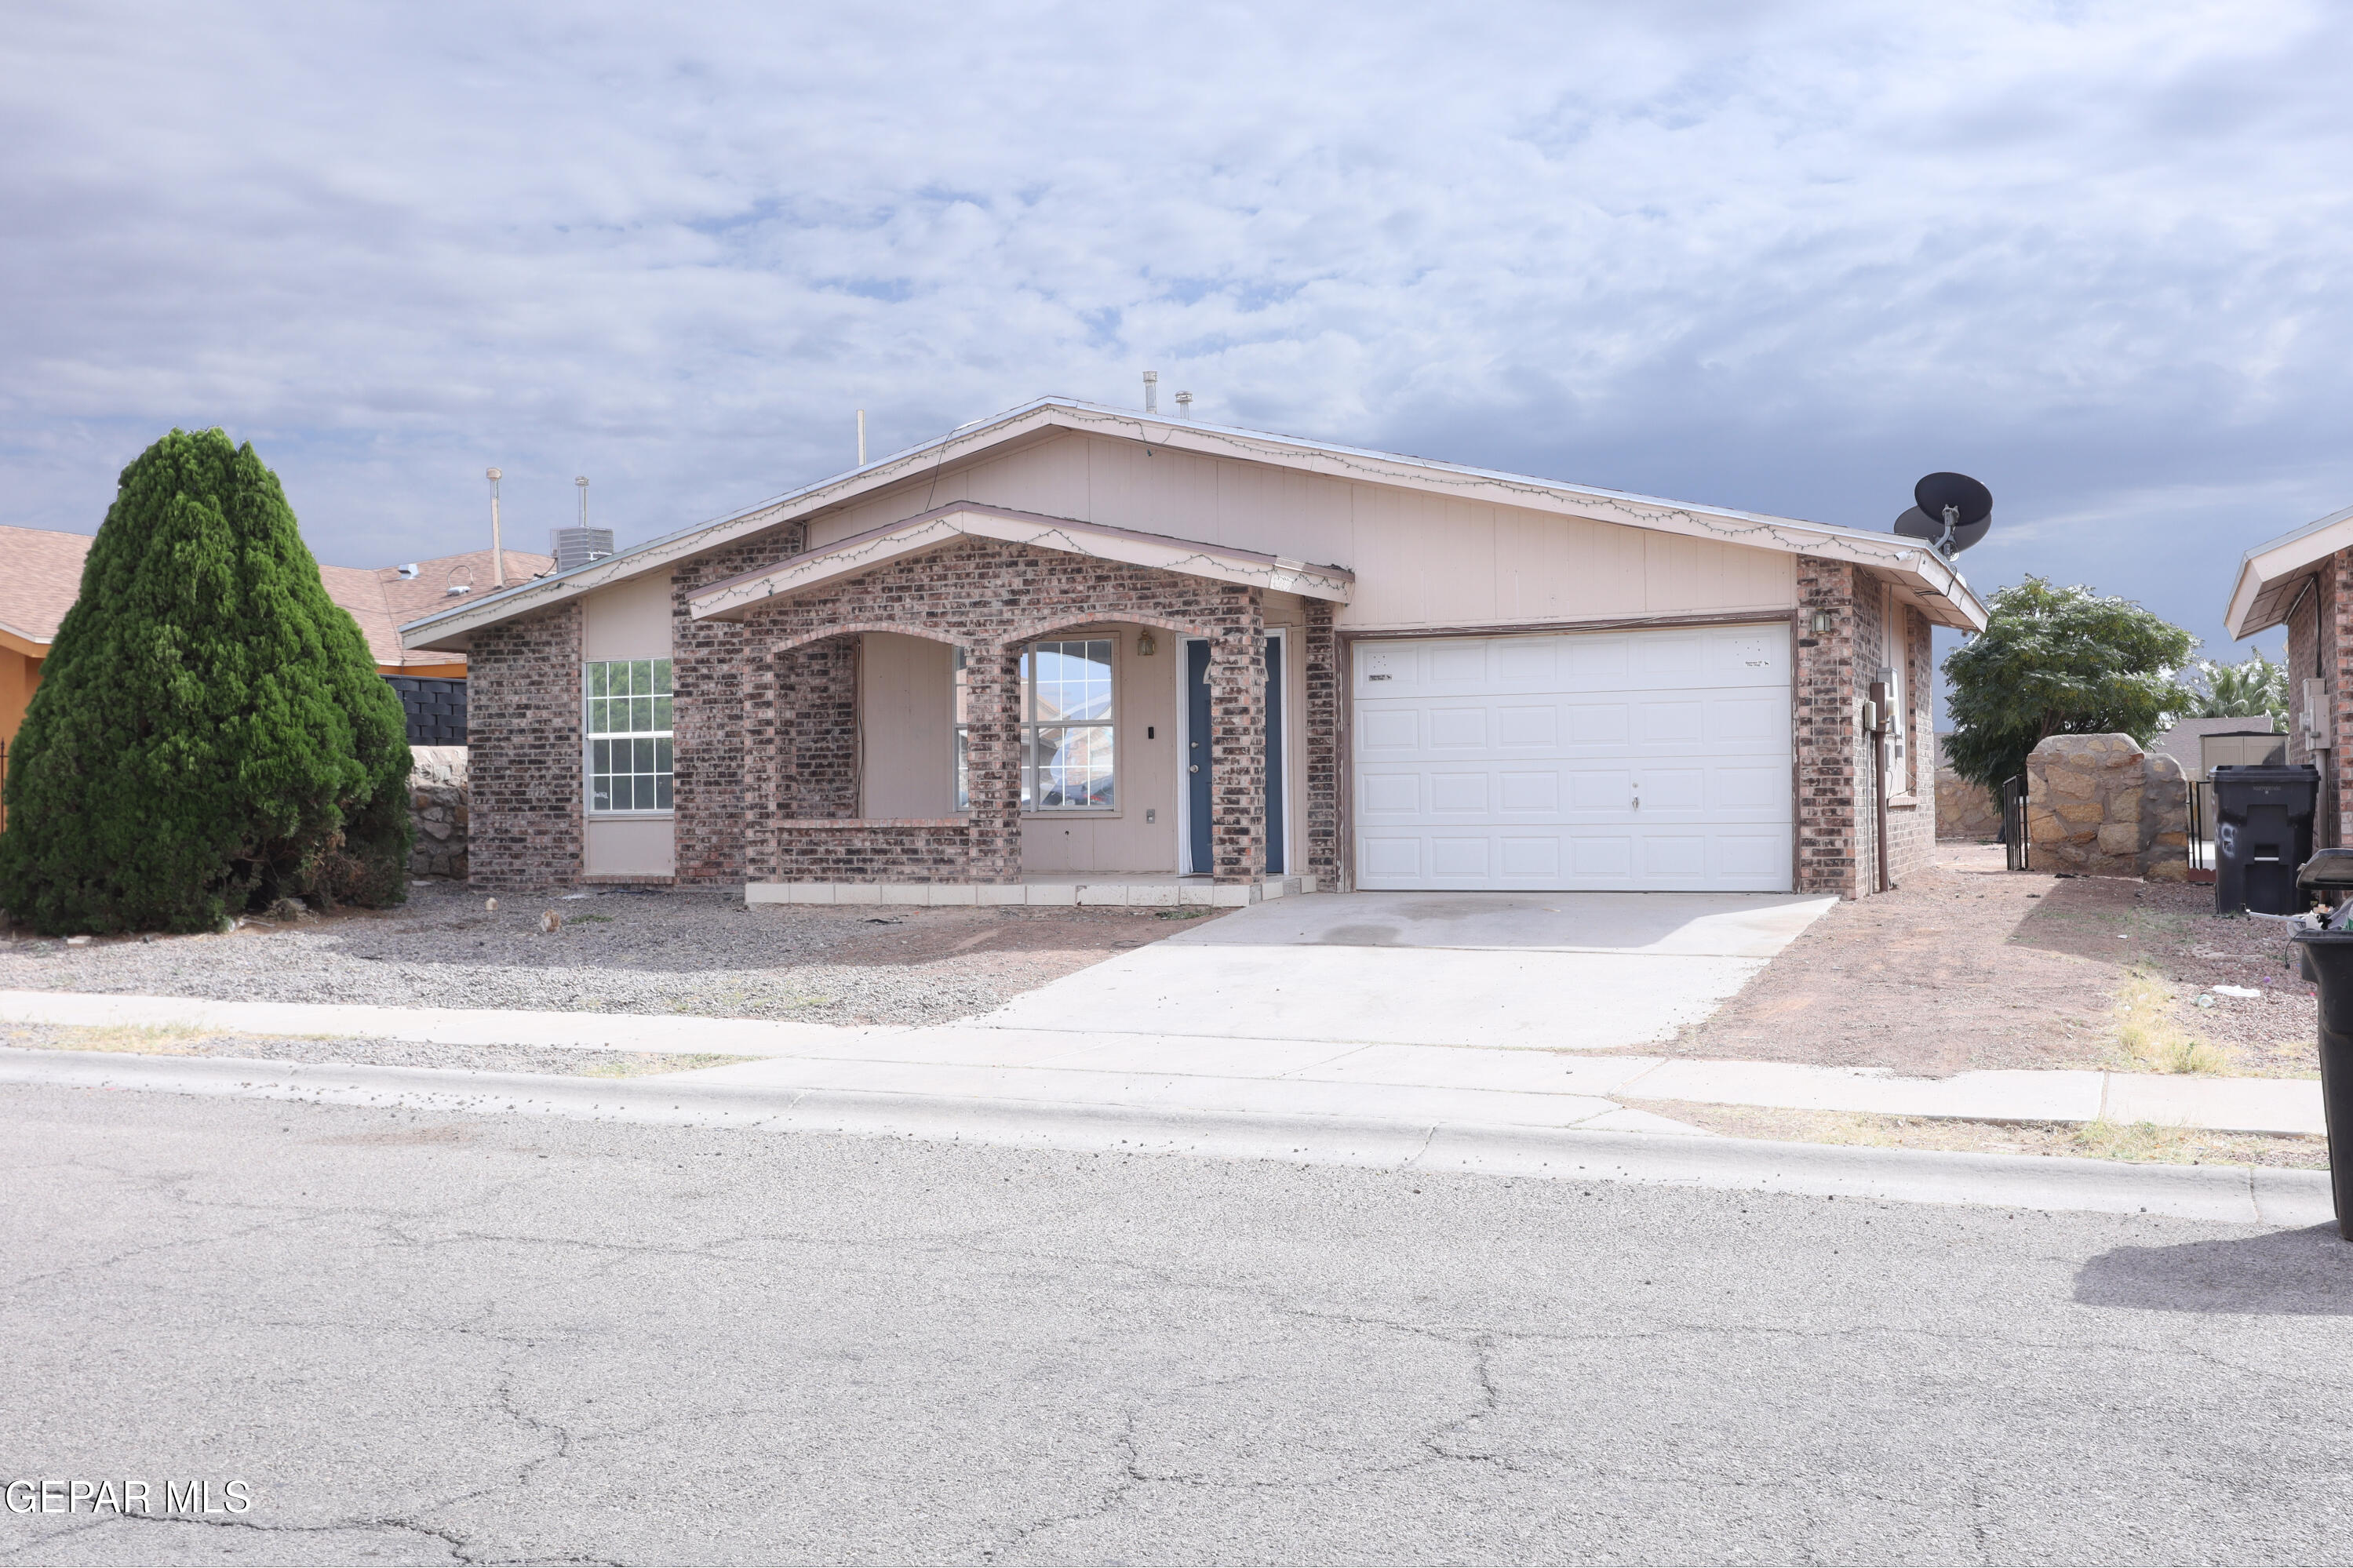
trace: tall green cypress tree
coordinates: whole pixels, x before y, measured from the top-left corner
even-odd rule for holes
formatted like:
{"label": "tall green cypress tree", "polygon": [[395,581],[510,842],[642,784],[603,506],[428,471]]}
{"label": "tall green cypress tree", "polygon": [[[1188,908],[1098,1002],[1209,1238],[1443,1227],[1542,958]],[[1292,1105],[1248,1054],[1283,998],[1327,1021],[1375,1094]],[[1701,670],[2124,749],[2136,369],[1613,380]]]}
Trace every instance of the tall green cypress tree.
{"label": "tall green cypress tree", "polygon": [[357,624],[329,598],[275,474],[219,430],[174,430],[130,465],[87,558],[79,599],[63,619],[8,762],[6,831],[0,833],[0,907],[45,933],[207,930],[227,915],[286,896],[382,906],[405,898],[409,832],[406,793],[410,760],[401,701],[379,675]]}

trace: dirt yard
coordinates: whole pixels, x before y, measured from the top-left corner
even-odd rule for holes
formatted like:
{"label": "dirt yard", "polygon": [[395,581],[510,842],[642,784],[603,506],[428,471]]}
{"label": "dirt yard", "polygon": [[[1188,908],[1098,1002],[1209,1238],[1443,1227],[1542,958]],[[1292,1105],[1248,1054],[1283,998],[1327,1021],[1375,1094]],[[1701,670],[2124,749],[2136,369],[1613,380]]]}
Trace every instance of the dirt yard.
{"label": "dirt yard", "polygon": [[[2261,921],[2214,917],[2211,888],[2007,872],[2000,846],[1940,843],[1936,864],[1891,894],[1837,905],[1710,1020],[1685,1031],[1667,1054],[1889,1068],[1933,1077],[1981,1068],[2103,1068],[2309,1077],[2316,1074],[2313,988],[2284,966],[2288,945],[2276,928]],[[2256,990],[2254,998],[2215,994],[2217,984]]]}

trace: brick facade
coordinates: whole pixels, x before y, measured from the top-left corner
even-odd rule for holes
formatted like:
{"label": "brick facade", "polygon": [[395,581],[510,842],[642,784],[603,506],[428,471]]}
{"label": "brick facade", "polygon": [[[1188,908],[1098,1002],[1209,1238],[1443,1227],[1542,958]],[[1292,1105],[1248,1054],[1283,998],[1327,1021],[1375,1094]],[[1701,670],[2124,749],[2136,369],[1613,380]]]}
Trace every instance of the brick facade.
{"label": "brick facade", "polygon": [[[694,593],[797,553],[806,537],[797,526],[774,530],[677,565],[672,588],[676,880],[705,885],[761,881],[1015,881],[1022,874],[1018,659],[1022,644],[1071,626],[1123,622],[1211,641],[1212,877],[1221,884],[1255,881],[1265,869],[1265,604],[1258,588],[973,537],[758,605],[739,621],[696,621],[687,608]],[[1864,689],[1890,646],[1905,646],[1912,787],[1889,808],[1889,858],[1897,881],[1926,860],[1936,834],[1931,635],[1925,617],[1906,605],[1900,638],[1882,627],[1883,585],[1868,573],[1843,563],[1800,556],[1794,644],[1795,889],[1857,897],[1876,889],[1877,827],[1870,743],[1855,722]],[[565,885],[580,878],[582,840],[581,609],[576,601],[477,632],[470,669],[475,837],[470,879],[488,888]],[[887,630],[955,644],[967,652],[969,815],[954,820],[860,820],[857,748],[859,633]],[[1340,649],[1330,603],[1309,599],[1303,608],[1297,817],[1301,838],[1292,867],[1337,887],[1343,864]],[[2333,623],[2353,601],[2353,551],[2337,560],[2320,614]],[[2337,693],[2352,691],[2353,634],[2334,638]],[[2313,657],[2314,632],[2290,629],[2293,657]],[[1829,612],[1829,630],[1810,629],[1816,610]]]}
{"label": "brick facade", "polygon": [[490,889],[567,885],[578,879],[582,868],[583,754],[581,676],[583,616],[577,600],[480,630],[469,652],[470,828],[469,881]]}
{"label": "brick facade", "polygon": [[[862,857],[877,879],[1012,881],[1020,876],[1018,658],[1021,645],[1065,627],[1113,621],[1212,641],[1212,876],[1220,882],[1252,881],[1264,874],[1265,624],[1262,591],[1252,587],[1006,542],[969,538],[756,606],[739,624],[679,622],[674,670],[682,714],[692,691],[699,732],[729,733],[724,700],[733,695],[740,785],[723,805],[718,782],[700,771],[691,786],[698,822],[733,812],[740,826],[733,853],[717,834],[696,834],[695,880],[839,881],[844,856]],[[857,813],[854,635],[886,630],[965,647],[969,705],[966,763],[970,810],[961,840],[933,824],[870,821],[845,828]],[[1307,660],[1324,672],[1322,700],[1310,676],[1302,805],[1313,856],[1336,859],[1336,681],[1329,606],[1309,614]],[[695,572],[692,588],[771,563],[755,560]],[[683,819],[690,784],[678,784]],[[681,573],[678,603],[691,592]]]}
{"label": "brick facade", "polygon": [[1302,774],[1305,795],[1301,819],[1303,828],[1303,852],[1293,868],[1319,877],[1321,887],[1337,888],[1341,861],[1339,793],[1341,773],[1339,749],[1340,654],[1332,603],[1308,599],[1304,602],[1303,722],[1305,757]]}
{"label": "brick facade", "polygon": [[[1870,573],[1843,563],[1800,556],[1793,675],[1797,803],[1796,890],[1862,898],[1878,890],[1880,878],[1874,739],[1859,726],[1860,707],[1876,673],[1900,650],[1905,670],[1907,788],[1887,803],[1889,879],[1898,885],[1933,855],[1935,833],[1933,699],[1933,647],[1926,618],[1909,605],[1899,605],[1901,625],[1886,625],[1884,585]],[[1818,634],[1810,626],[1816,611],[1829,612],[1831,626]]]}

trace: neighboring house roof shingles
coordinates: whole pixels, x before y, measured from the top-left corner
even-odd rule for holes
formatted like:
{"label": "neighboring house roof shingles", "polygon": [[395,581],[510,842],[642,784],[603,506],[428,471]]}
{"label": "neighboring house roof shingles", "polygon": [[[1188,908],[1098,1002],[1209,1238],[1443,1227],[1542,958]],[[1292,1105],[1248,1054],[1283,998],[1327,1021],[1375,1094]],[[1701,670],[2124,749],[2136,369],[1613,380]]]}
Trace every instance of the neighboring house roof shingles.
{"label": "neighboring house roof shingles", "polygon": [[33,643],[53,642],[58,625],[77,598],[84,563],[92,540],[90,536],[58,531],[0,526],[0,627]]}
{"label": "neighboring house roof shingles", "polygon": [[[492,552],[485,550],[419,562],[415,578],[403,578],[398,568],[358,568],[321,565],[322,579],[331,599],[354,616],[379,668],[441,667],[452,663],[451,655],[404,650],[397,628],[402,622],[450,605],[449,585],[465,583],[477,595],[492,591]],[[59,621],[77,598],[92,535],[0,526],[0,629],[35,646],[53,643]],[[521,583],[553,567],[552,557],[509,550],[506,553],[508,584]]]}

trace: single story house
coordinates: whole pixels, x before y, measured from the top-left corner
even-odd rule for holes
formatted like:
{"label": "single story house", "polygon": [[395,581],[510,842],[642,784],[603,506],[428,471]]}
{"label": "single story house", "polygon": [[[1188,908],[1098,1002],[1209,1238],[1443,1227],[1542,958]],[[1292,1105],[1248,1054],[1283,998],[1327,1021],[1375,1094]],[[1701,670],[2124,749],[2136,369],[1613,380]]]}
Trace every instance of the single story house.
{"label": "single story house", "polygon": [[[402,628],[409,648],[470,659],[473,881],[489,889],[614,881],[744,886],[752,901],[1242,902],[1299,889],[1731,889],[1866,894],[1879,886],[1881,819],[1893,876],[1921,861],[1933,843],[1930,627],[1982,628],[1986,609],[1948,563],[1913,539],[1647,498],[1060,399],[1045,399],[759,506],[420,619]],[[1863,708],[1874,680],[1888,688],[1887,798],[1882,812]]]}
{"label": "single story house", "polygon": [[2315,827],[2316,847],[2340,846],[2353,812],[2353,756],[2348,753],[2348,700],[2353,700],[2353,506],[2245,552],[2226,607],[2225,625],[2233,638],[2249,638],[2277,626],[2286,628],[2290,710],[2287,763],[2317,765],[2323,781]]}

